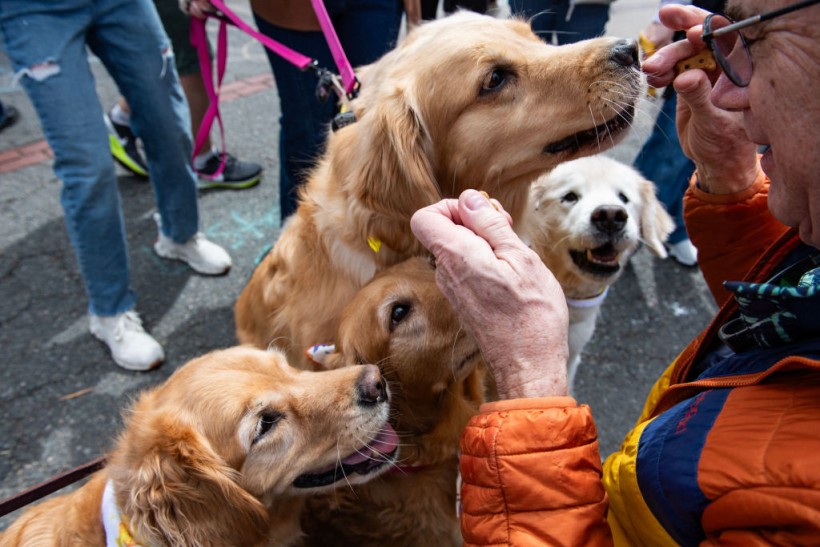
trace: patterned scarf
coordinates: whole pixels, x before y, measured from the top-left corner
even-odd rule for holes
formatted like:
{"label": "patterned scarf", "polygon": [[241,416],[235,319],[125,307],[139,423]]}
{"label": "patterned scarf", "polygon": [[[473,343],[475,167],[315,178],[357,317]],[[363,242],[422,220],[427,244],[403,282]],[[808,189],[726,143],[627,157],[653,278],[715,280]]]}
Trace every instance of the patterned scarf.
{"label": "patterned scarf", "polygon": [[730,348],[739,353],[756,347],[769,348],[792,343],[820,334],[820,251],[802,244],[796,251],[797,260],[764,283],[736,282],[724,282],[725,288],[731,292],[739,306],[739,317],[727,322],[720,330],[720,337]]}

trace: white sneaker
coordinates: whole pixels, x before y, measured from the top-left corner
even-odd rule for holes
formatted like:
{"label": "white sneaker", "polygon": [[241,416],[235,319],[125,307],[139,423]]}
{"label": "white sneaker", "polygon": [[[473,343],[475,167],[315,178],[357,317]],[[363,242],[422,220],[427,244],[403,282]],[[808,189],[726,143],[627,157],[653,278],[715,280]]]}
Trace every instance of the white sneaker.
{"label": "white sneaker", "polygon": [[232,267],[232,262],[228,253],[221,247],[206,239],[202,233],[198,232],[184,244],[177,243],[162,233],[160,216],[155,212],[154,217],[158,227],[158,238],[154,245],[154,250],[160,257],[179,260],[188,264],[192,269],[201,274],[208,275],[220,275],[225,273]]}
{"label": "white sneaker", "polygon": [[697,248],[693,245],[689,239],[685,239],[677,243],[669,245],[669,255],[673,257],[677,262],[685,266],[693,266],[697,265]]}
{"label": "white sneaker", "polygon": [[143,329],[141,320],[135,311],[129,311],[109,317],[90,314],[90,332],[109,347],[112,357],[116,364],[125,369],[135,371],[146,371],[155,368],[161,364],[164,359],[164,353],[160,344]]}

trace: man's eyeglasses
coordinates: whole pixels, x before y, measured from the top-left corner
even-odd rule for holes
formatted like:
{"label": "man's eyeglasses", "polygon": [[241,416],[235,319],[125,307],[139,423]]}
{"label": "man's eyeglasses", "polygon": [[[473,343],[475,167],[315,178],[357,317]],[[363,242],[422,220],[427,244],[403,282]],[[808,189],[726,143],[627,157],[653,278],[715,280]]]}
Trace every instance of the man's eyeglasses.
{"label": "man's eyeglasses", "polygon": [[747,87],[752,76],[753,65],[748,43],[740,30],[764,21],[816,4],[820,3],[820,0],[805,0],[786,7],[735,22],[727,16],[716,14],[711,14],[704,20],[702,39],[712,51],[719,65],[728,78],[738,87]]}

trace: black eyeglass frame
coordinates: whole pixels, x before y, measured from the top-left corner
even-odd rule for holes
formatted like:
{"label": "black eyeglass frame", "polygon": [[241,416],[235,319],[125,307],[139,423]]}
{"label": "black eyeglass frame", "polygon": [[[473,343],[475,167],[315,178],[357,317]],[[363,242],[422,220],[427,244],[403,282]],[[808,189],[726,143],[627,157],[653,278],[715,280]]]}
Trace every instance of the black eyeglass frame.
{"label": "black eyeglass frame", "polygon": [[715,14],[711,14],[704,20],[703,27],[704,31],[701,38],[711,50],[726,76],[738,87],[745,87],[749,85],[753,68],[753,63],[746,38],[738,31],[738,35],[749,64],[749,76],[745,79],[740,77],[723,54],[714,44],[714,39],[719,37],[780,16],[820,3],[820,0],[806,0],[769,12],[753,16],[736,22],[726,15],[720,15],[731,23],[713,31],[711,27],[711,21]]}

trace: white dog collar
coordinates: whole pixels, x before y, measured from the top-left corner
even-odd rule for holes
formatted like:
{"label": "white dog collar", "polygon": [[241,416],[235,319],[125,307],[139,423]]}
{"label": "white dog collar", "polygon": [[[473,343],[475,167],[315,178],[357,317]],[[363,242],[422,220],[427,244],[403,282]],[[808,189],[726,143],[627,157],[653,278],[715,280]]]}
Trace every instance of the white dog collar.
{"label": "white dog collar", "polygon": [[125,516],[122,513],[117,505],[112,482],[109,480],[106,484],[103,495],[101,506],[101,515],[105,531],[106,541],[106,547],[144,547],[142,544],[134,540],[129,531]]}
{"label": "white dog collar", "polygon": [[605,298],[608,292],[608,287],[604,287],[603,291],[599,294],[590,298],[581,299],[577,299],[566,297],[566,302],[568,307],[579,308],[589,308],[601,305]]}

